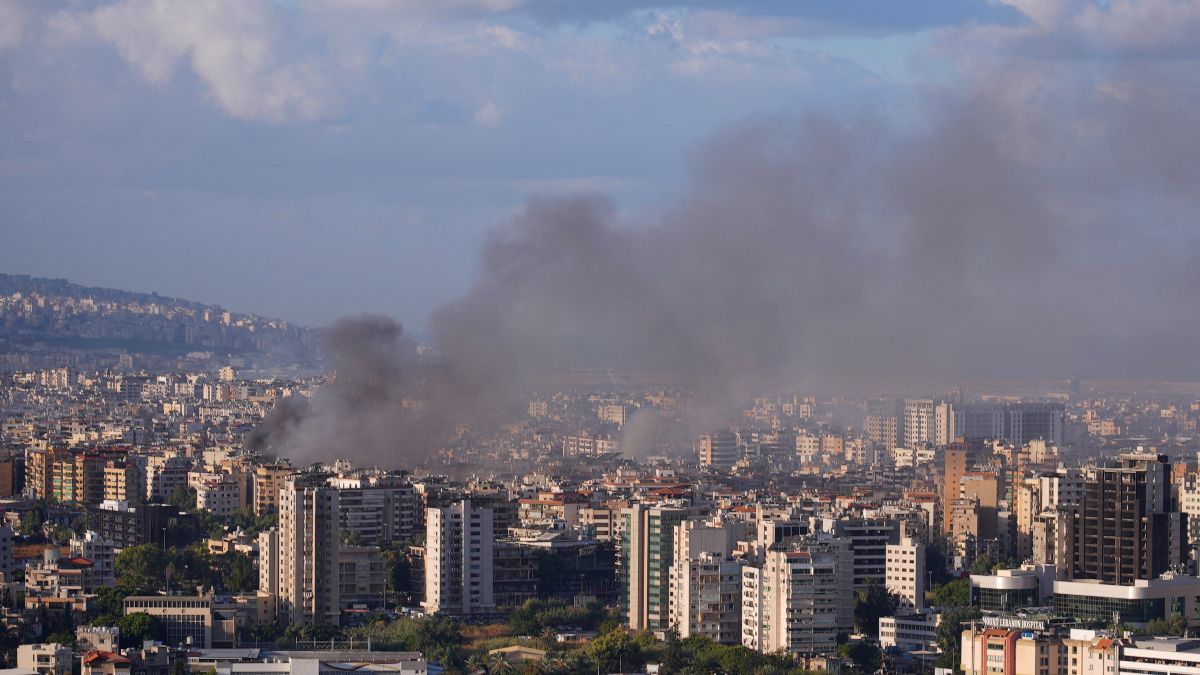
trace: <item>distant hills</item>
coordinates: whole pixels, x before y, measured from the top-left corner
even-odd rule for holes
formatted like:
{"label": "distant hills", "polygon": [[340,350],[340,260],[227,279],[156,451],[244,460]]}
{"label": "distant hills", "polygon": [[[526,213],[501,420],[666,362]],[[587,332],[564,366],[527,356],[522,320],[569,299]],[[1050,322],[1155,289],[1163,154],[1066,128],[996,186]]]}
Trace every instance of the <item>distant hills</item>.
{"label": "distant hills", "polygon": [[232,312],[221,307],[149,293],[137,293],[115,289],[82,286],[65,280],[0,273],[0,352],[27,351],[31,349],[112,350],[168,356],[201,352],[266,356],[272,361],[310,362],[316,357],[320,341],[320,331],[277,319]]}

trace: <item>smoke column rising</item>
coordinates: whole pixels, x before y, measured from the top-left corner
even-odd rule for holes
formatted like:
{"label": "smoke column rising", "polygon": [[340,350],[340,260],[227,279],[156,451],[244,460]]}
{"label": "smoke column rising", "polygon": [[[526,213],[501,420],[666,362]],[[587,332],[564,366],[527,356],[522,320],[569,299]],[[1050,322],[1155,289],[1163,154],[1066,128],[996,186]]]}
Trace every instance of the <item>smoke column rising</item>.
{"label": "smoke column rising", "polygon": [[1133,92],[1119,97],[1072,73],[1047,74],[1035,96],[1013,93],[1025,76],[1019,65],[1001,60],[962,93],[933,92],[899,122],[871,112],[855,117],[759,118],[725,129],[698,151],[689,185],[673,206],[650,220],[624,221],[607,197],[595,195],[531,199],[520,213],[490,232],[471,290],[432,317],[436,365],[415,367],[410,344],[395,323],[377,316],[343,320],[331,329],[328,344],[339,384],[321,392],[302,421],[286,417],[284,442],[298,459],[346,456],[364,463],[399,466],[422,456],[457,423],[480,419],[548,373],[576,367],[609,367],[683,375],[715,415],[740,394],[761,387],[793,386],[804,378],[888,382],[924,377],[1196,377],[1197,315],[1191,310],[1198,285],[1197,247],[1197,87],[1158,87],[1170,75],[1143,64],[1115,65],[1110,76]]}

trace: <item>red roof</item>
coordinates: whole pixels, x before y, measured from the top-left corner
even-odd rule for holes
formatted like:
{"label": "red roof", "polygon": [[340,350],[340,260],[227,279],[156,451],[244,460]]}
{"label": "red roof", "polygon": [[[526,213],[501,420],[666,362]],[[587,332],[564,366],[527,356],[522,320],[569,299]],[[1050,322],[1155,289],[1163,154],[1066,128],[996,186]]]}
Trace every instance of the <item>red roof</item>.
{"label": "red roof", "polygon": [[93,650],[84,656],[83,663],[90,666],[98,662],[109,662],[121,665],[131,665],[131,660],[119,654],[107,651],[97,650]]}

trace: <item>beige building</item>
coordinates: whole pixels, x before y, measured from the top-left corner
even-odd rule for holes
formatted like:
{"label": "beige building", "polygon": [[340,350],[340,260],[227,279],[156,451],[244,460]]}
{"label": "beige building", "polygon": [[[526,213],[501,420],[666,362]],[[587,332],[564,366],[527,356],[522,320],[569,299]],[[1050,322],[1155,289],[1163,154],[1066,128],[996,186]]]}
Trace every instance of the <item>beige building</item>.
{"label": "beige building", "polygon": [[761,653],[830,654],[836,652],[838,635],[853,631],[853,558],[848,540],[836,538],[807,539],[784,550],[767,550],[760,565],[744,567],[742,571],[742,644]]}
{"label": "beige building", "polygon": [[124,614],[145,613],[158,618],[162,626],[164,643],[174,646],[189,645],[202,648],[212,648],[214,644],[229,646],[235,629],[231,621],[228,626],[214,621],[213,596],[130,596],[123,599]]}
{"label": "beige building", "polygon": [[340,543],[339,520],[339,493],[325,484],[326,476],[319,474],[298,474],[287,478],[280,497],[278,536],[279,545],[278,564],[278,610],[280,623],[304,625],[321,624],[338,625],[340,621],[339,579],[338,572]]}
{"label": "beige building", "polygon": [[255,467],[252,476],[254,514],[258,516],[278,512],[280,496],[280,491],[284,486],[285,479],[296,471],[289,465],[284,463],[259,465]]}
{"label": "beige building", "polygon": [[70,675],[72,671],[72,664],[73,656],[71,650],[61,644],[53,643],[46,643],[42,644],[28,644],[20,645],[17,650],[17,668],[33,670],[43,675]]}
{"label": "beige building", "polygon": [[114,464],[103,468],[103,479],[104,483],[103,494],[103,500],[128,502],[132,504],[138,503],[142,498],[142,482],[136,467],[131,464]]}
{"label": "beige building", "polygon": [[917,610],[923,608],[927,579],[925,561],[925,544],[905,536],[898,544],[887,544],[885,554],[885,586],[888,592],[901,597],[900,607],[910,610]]}
{"label": "beige building", "polygon": [[963,631],[960,666],[965,675],[1062,675],[1064,671],[1061,662],[1063,655],[1063,643],[1057,636],[1043,632],[1018,628],[981,627]]}

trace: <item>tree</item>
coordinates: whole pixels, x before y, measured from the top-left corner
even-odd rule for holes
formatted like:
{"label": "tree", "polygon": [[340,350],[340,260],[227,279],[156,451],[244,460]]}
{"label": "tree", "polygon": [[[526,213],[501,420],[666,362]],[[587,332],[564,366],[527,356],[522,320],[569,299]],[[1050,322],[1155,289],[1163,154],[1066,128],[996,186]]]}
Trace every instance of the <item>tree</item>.
{"label": "tree", "polygon": [[48,643],[55,643],[60,644],[72,649],[75,647],[77,638],[74,632],[66,631],[54,633],[48,636],[45,641]]}
{"label": "tree", "polygon": [[221,568],[222,572],[221,579],[225,591],[232,592],[249,592],[257,589],[258,581],[258,571],[248,555],[236,551],[232,551],[223,557]]}
{"label": "tree", "polygon": [[961,636],[965,624],[979,619],[982,615],[978,608],[961,607],[944,610],[941,622],[936,629],[935,635],[941,653],[935,663],[940,667],[952,668],[958,670],[961,659]]}
{"label": "tree", "polygon": [[1180,637],[1184,636],[1188,627],[1187,621],[1181,615],[1176,613],[1164,619],[1154,619],[1147,624],[1144,629],[1137,631],[1139,633],[1163,636],[1175,636]]}
{"label": "tree", "polygon": [[168,499],[168,503],[175,506],[183,511],[195,511],[196,505],[197,494],[195,489],[187,486],[180,486],[174,490]]}
{"label": "tree", "polygon": [[982,575],[988,575],[992,574],[996,563],[989,555],[984,554],[977,557],[972,567],[971,574]]}
{"label": "tree", "polygon": [[606,672],[628,672],[625,667],[632,664],[636,661],[636,647],[633,640],[625,630],[614,630],[593,640],[586,646],[586,652],[596,667]]}
{"label": "tree", "polygon": [[899,597],[888,592],[885,587],[876,580],[871,580],[867,588],[857,591],[854,610],[854,618],[856,627],[859,632],[873,637],[878,637],[878,622],[881,617],[892,616],[899,605],[900,601]]}
{"label": "tree", "polygon": [[132,591],[128,594],[151,593],[161,588],[165,570],[169,561],[164,553],[154,545],[145,544],[123,549],[116,557],[115,566],[119,586]]}
{"label": "tree", "polygon": [[162,626],[158,618],[143,612],[136,612],[125,615],[118,620],[117,625],[119,631],[121,646],[127,648],[140,646],[146,640],[162,640]]}
{"label": "tree", "polygon": [[120,616],[123,612],[123,600],[128,594],[126,590],[119,587],[113,587],[103,586],[96,590],[96,601],[98,609],[101,615],[109,615]]}
{"label": "tree", "polygon": [[673,629],[667,632],[661,652],[661,665],[663,675],[674,675],[680,671],[684,664],[684,655],[681,641],[678,632]]}
{"label": "tree", "polygon": [[883,662],[883,652],[875,643],[861,640],[847,643],[840,646],[838,650],[839,655],[850,660],[858,672],[865,673],[874,673],[879,670]]}
{"label": "tree", "polygon": [[933,606],[944,607],[965,607],[970,605],[970,579],[963,578],[936,586],[929,592]]}

